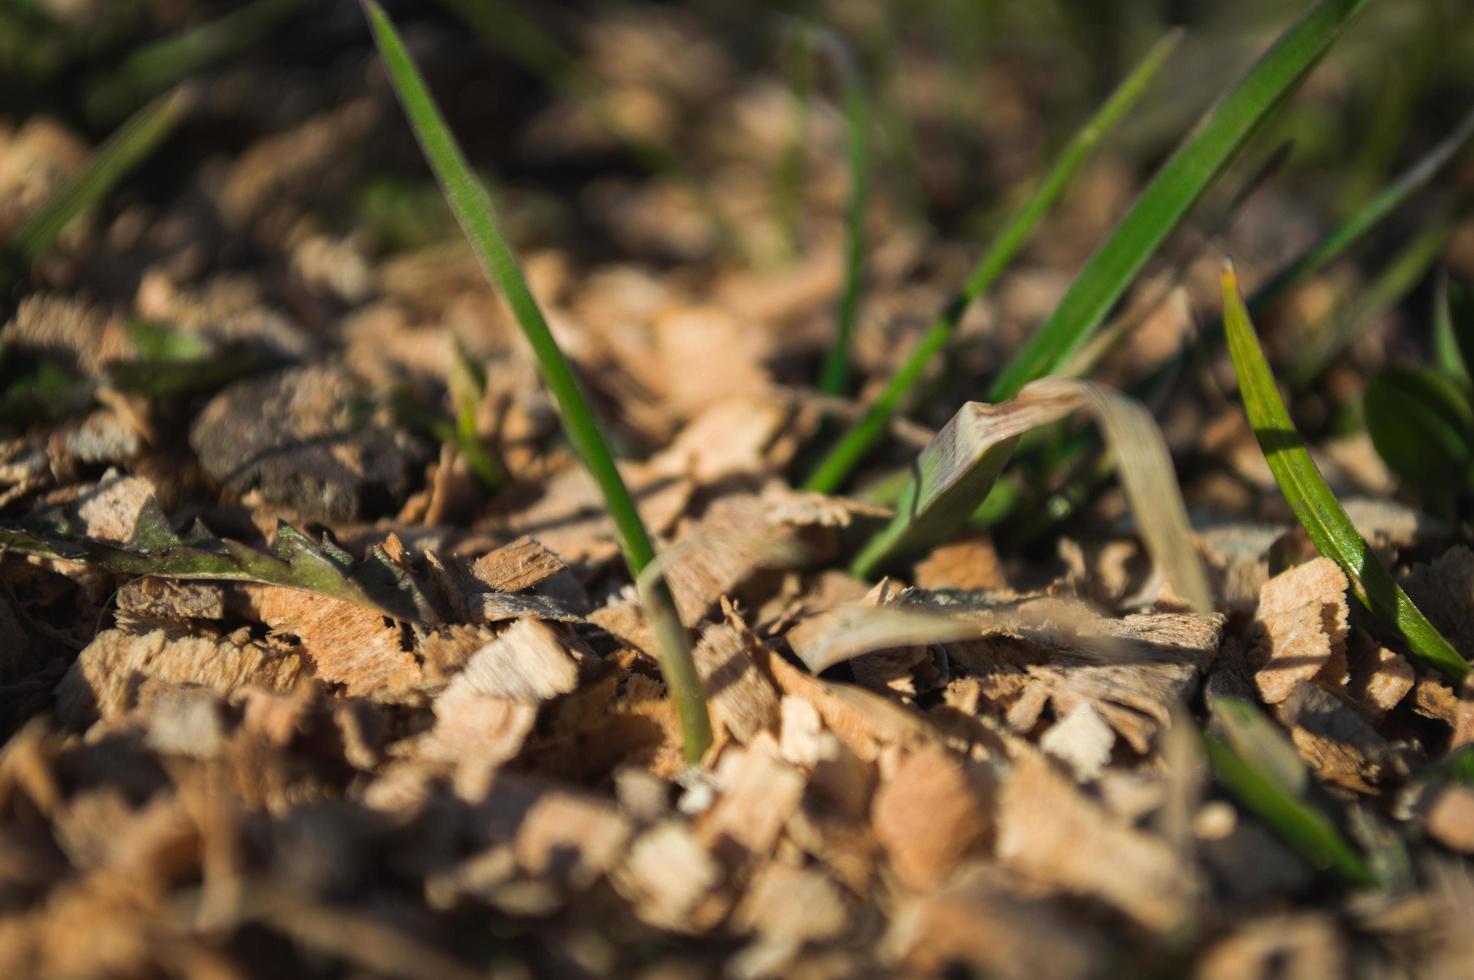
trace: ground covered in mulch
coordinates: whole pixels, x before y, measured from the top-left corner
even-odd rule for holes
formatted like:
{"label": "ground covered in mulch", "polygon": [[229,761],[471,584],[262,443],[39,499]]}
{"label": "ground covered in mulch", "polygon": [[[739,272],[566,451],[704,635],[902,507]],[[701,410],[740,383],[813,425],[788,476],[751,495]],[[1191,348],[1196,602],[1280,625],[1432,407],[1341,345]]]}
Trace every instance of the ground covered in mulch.
{"label": "ground covered in mulch", "polygon": [[[324,4],[195,80],[192,115],[146,166],[65,236],[3,300],[5,357],[55,367],[37,393],[11,400],[0,447],[0,520],[108,543],[289,550],[329,569],[321,590],[140,575],[87,563],[5,554],[0,571],[0,976],[89,976],[1226,977],[1461,976],[1474,960],[1474,789],[1434,765],[1474,739],[1474,701],[1409,660],[1294,524],[1240,410],[1225,360],[1205,352],[1159,406],[1218,611],[1190,613],[1154,568],[1113,480],[1061,522],[1037,505],[1078,475],[1025,466],[1025,507],[1009,523],[969,531],[878,583],[849,576],[847,558],[891,513],[865,487],[904,464],[1040,322],[1202,101],[1194,78],[1222,61],[1224,83],[1284,18],[1196,39],[1149,116],[1101,153],[925,380],[917,407],[841,498],[792,489],[824,439],[875,391],[966,275],[1005,191],[1038,169],[1141,45],[1063,41],[1025,15],[995,57],[938,57],[922,42],[889,50],[914,154],[884,154],[871,200],[854,403],[812,394],[843,278],[844,149],[841,120],[822,80],[807,121],[796,238],[774,196],[795,124],[781,60],[744,16],[649,6],[538,11],[633,128],[678,146],[742,239],[733,249],[679,177],[648,174],[579,101],[551,93],[445,12],[391,4],[474,162],[491,178],[537,297],[605,420],[665,566],[710,699],[717,742],[700,768],[686,766],[647,624],[596,489],[567,447],[527,346],[440,204],[352,3]],[[1415,301],[1385,316],[1300,402],[1319,462],[1364,534],[1461,653],[1474,654],[1474,552],[1456,514],[1430,518],[1403,495],[1366,440],[1333,424],[1367,370],[1425,335]],[[1179,233],[1127,302],[1151,309],[1097,374],[1122,385],[1167,361],[1218,308],[1216,276],[1225,249],[1252,282],[1316,237],[1333,212],[1312,190],[1345,147],[1326,136],[1304,165],[1260,187],[1218,239],[1201,225]],[[1212,779],[1200,735],[1218,697],[1256,701],[1296,751],[1278,761],[1379,876],[1377,887],[1353,887],[1270,828]],[[73,83],[51,77],[0,122],[0,238],[86,160],[98,134],[75,116]],[[1264,319],[1272,349],[1357,288],[1355,261],[1311,282]],[[1356,44],[1312,77],[1291,119],[1330,118],[1363,87]],[[475,433],[502,478],[492,487],[446,433],[469,398]],[[833,3],[823,14],[851,38],[885,35],[887,8]],[[204,17],[192,4],[145,3],[133,37]],[[1445,261],[1474,273],[1474,236],[1455,234]],[[924,635],[940,619],[976,626],[962,640]],[[87,4],[41,4],[83,18]]]}

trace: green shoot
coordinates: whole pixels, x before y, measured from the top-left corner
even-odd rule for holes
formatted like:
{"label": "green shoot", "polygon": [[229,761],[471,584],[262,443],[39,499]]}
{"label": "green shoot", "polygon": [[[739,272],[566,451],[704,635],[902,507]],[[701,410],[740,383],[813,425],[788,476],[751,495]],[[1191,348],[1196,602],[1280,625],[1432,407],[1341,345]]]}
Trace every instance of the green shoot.
{"label": "green shoot", "polygon": [[[409,121],[457,219],[492,282],[510,308],[533,349],[545,383],[555,398],[567,437],[600,488],[616,528],[626,561],[634,578],[655,558],[654,548],[594,414],[569,363],[558,346],[514,256],[498,229],[491,197],[472,172],[418,70],[389,18],[375,0],[362,0],[375,41]],[[683,629],[659,629],[658,624],[675,614],[669,591],[663,580],[647,592],[659,634],[667,641],[662,650],[662,667],[680,718],[686,757],[693,764],[698,763],[712,739],[704,695]]]}
{"label": "green shoot", "polygon": [[140,110],[107,139],[96,151],[81,171],[16,229],[4,247],[3,261],[0,265],[0,288],[8,287],[27,268],[52,247],[65,229],[78,215],[103,200],[116,184],[156,149],[186,115],[192,100],[185,89],[177,89]]}
{"label": "green shoot", "polygon": [[1148,88],[1180,40],[1181,32],[1176,30],[1159,41],[1064,148],[1035,192],[1017,211],[978,262],[967,281],[929,328],[883,390],[816,468],[805,484],[805,490],[833,493],[881,436],[932,360],[951,338],[967,309],[989,289],[1022,248],[1034,228],[1060,198],[1081,166],[1107,133],[1111,131]]}
{"label": "green shoot", "polygon": [[1434,499],[1446,498],[1474,487],[1474,407],[1467,387],[1458,377],[1432,367],[1394,365],[1385,369],[1368,381],[1363,396],[1363,413],[1366,429],[1378,454],[1396,474]]}
{"label": "green shoot", "polygon": [[1353,583],[1357,598],[1387,627],[1396,633],[1414,656],[1458,684],[1471,672],[1468,663],[1421,613],[1355,528],[1310,457],[1279,394],[1241,296],[1235,271],[1228,265],[1223,276],[1224,324],[1246,412],[1278,486],[1318,550],[1341,566]]}
{"label": "green shoot", "polygon": [[837,315],[836,334],[822,369],[819,388],[823,394],[843,396],[847,389],[849,356],[854,328],[857,321],[862,288],[865,244],[865,223],[869,192],[869,140],[870,114],[867,98],[857,69],[844,46],[838,38],[826,32],[820,35],[838,70],[845,125],[850,189],[845,218],[846,247],[844,281]]}
{"label": "green shoot", "polygon": [[1369,0],[1323,0],[1291,26],[1199,123],[1160,170],[1112,234],[1082,270],[1048,321],[1010,362],[989,390],[990,401],[1012,397],[1025,383],[1055,371],[1093,334],[1142,268],[1270,112],[1297,86]]}
{"label": "green shoot", "polygon": [[791,137],[777,168],[774,190],[776,216],[791,256],[797,257],[802,249],[802,226],[801,199],[804,182],[808,124],[812,100],[815,62],[813,38],[811,30],[800,29],[792,32],[790,91],[794,106]]}
{"label": "green shoot", "polygon": [[1440,257],[1453,233],[1474,208],[1474,199],[1450,208],[1416,235],[1379,272],[1349,309],[1332,313],[1326,320],[1307,331],[1306,342],[1286,373],[1287,382],[1293,390],[1301,390],[1314,381],[1332,361],[1352,344],[1377,316],[1398,303],[1420,282]]}
{"label": "green shoot", "polygon": [[244,49],[265,35],[304,6],[306,0],[254,0],[213,21],[146,45],[128,55],[117,70],[93,84],[85,106],[90,117],[99,121],[120,118],[142,102],[227,55]]}
{"label": "green shoot", "polygon": [[1325,814],[1303,799],[1309,777],[1292,744],[1250,703],[1229,697],[1219,697],[1212,700],[1214,715],[1223,732],[1204,736],[1207,757],[1219,782],[1317,871],[1331,872],[1354,886],[1377,885],[1376,875]]}

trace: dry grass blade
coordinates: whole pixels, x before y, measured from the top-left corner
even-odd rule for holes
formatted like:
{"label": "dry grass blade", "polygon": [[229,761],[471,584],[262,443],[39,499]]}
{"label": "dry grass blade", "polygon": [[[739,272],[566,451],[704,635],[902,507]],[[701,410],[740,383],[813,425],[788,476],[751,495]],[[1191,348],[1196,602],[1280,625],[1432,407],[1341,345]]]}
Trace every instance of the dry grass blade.
{"label": "dry grass blade", "polygon": [[852,566],[857,574],[869,576],[899,558],[938,543],[962,525],[985,498],[1021,435],[1083,409],[1091,412],[1101,426],[1147,546],[1176,590],[1199,610],[1211,610],[1211,600],[1204,571],[1191,539],[1186,512],[1165,443],[1151,416],[1141,405],[1098,384],[1060,379],[1036,382],[1002,405],[969,402],[949,422],[917,460],[913,476],[892,523],[867,544]]}
{"label": "dry grass blade", "polygon": [[1414,604],[1359,533],[1323,478],[1295,429],[1252,327],[1232,265],[1226,266],[1223,277],[1224,324],[1246,412],[1277,484],[1320,553],[1336,562],[1353,581],[1358,599],[1404,641],[1410,652],[1457,683],[1470,673],[1469,665]]}

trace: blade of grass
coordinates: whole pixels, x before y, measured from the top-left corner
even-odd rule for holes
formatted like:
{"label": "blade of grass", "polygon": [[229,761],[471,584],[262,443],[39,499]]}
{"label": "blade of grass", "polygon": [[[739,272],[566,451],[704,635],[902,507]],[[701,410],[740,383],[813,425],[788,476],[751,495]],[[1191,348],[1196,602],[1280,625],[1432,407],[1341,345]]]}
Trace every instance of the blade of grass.
{"label": "blade of grass", "polygon": [[438,0],[490,44],[547,84],[550,88],[585,108],[637,163],[649,173],[673,176],[684,186],[707,217],[719,248],[741,252],[746,245],[704,180],[689,167],[679,153],[667,143],[633,131],[610,107],[600,84],[558,41],[515,5],[504,0]]}
{"label": "blade of grass", "polygon": [[[1469,112],[1446,138],[1381,190],[1372,200],[1300,255],[1282,267],[1252,292],[1245,303],[1252,316],[1264,311],[1297,286],[1317,274],[1355,245],[1446,166],[1474,133],[1474,111]],[[1184,376],[1189,350],[1206,352],[1222,341],[1221,321],[1210,324],[1197,337],[1193,346],[1185,347],[1154,373],[1131,387],[1131,395],[1153,406],[1164,402],[1176,380]],[[1051,496],[1036,509],[1038,516],[1027,520],[1036,535],[1071,515],[1089,498],[1093,488],[1073,482]],[[1091,442],[1081,442],[1077,450],[1061,459],[1060,466],[1077,466],[1080,453],[1094,450]],[[1075,363],[1075,358],[1088,356],[1084,347],[1066,365]],[[1474,302],[1469,322],[1474,325]],[[1470,326],[1469,336],[1474,339],[1474,326]],[[1096,339],[1104,338],[1105,330]]]}
{"label": "blade of grass", "polygon": [[801,202],[805,173],[808,124],[812,100],[815,57],[812,31],[805,29],[790,31],[790,54],[789,85],[793,108],[792,130],[775,175],[774,193],[777,222],[783,232],[791,257],[797,257],[802,250],[802,213]]}
{"label": "blade of grass", "polygon": [[1322,0],[1279,38],[1239,82],[1209,112],[1172,155],[1078,276],[1047,322],[1005,368],[989,390],[989,401],[1010,398],[1027,382],[1053,372],[1090,337],[1156,250],[1212,183],[1271,110],[1289,95],[1369,0]]}
{"label": "blade of grass", "polygon": [[241,50],[263,37],[305,5],[306,0],[254,0],[215,20],[148,44],[129,54],[117,69],[92,85],[86,100],[87,115],[94,120],[109,121],[119,118],[147,99],[231,53]]}
{"label": "blade of grass", "polygon": [[1294,427],[1260,346],[1239,290],[1237,277],[1231,265],[1225,268],[1222,285],[1225,329],[1245,409],[1277,484],[1320,553],[1334,560],[1353,581],[1355,594],[1382,623],[1397,634],[1415,657],[1458,684],[1471,672],[1469,664],[1421,613],[1355,528],[1316,467]]}
{"label": "blade of grass", "polygon": [[807,479],[805,489],[817,492],[834,493],[883,433],[930,363],[950,339],[967,309],[992,285],[1020,251],[1038,222],[1050,211],[1093,150],[1134,105],[1155,78],[1182,37],[1178,30],[1159,40],[1082,129],[1078,130],[1056,159],[1037,189],[1012,217],[979,260],[965,284],[926,331],[912,352],[860,419],[849,428]]}
{"label": "blade of grass", "polygon": [[132,541],[121,545],[29,528],[0,527],[0,554],[7,550],[57,560],[79,562],[117,574],[189,579],[240,581],[266,583],[351,602],[405,622],[424,622],[430,617],[387,559],[375,554],[360,564],[327,542],[316,543],[285,522],[278,525],[274,553],[262,552],[233,540],[216,538],[199,525],[185,538],[178,537],[165,523],[145,523]]}
{"label": "blade of grass", "polygon": [[1089,410],[1100,426],[1117,458],[1117,468],[1146,546],[1179,594],[1203,612],[1213,607],[1207,580],[1190,535],[1190,527],[1164,440],[1150,414],[1142,406],[1105,387],[1087,382],[1053,379],[1037,381],[1009,402],[997,405],[974,402],[964,406],[918,457],[913,478],[890,525],[869,541],[853,562],[852,573],[868,578],[894,561],[940,542],[968,520],[991,488],[1018,440],[1027,432],[1055,422],[1079,410]]}
{"label": "blade of grass", "polygon": [[1370,326],[1378,315],[1395,306],[1420,282],[1441,256],[1453,232],[1474,209],[1474,197],[1444,211],[1402,247],[1366,287],[1349,309],[1333,312],[1326,320],[1307,331],[1306,341],[1286,372],[1286,381],[1292,390],[1302,390],[1309,385]]}
{"label": "blade of grass", "polygon": [[1277,272],[1251,294],[1247,305],[1251,313],[1262,312],[1297,285],[1319,272],[1363,238],[1414,193],[1429,183],[1454,157],[1474,133],[1474,110],[1470,110],[1453,130],[1430,151],[1385,186],[1363,206],[1312,247]]}
{"label": "blade of grass", "polygon": [[162,143],[188,112],[192,99],[187,89],[181,88],[161,97],[138,112],[114,132],[96,151],[81,171],[16,229],[5,246],[5,261],[0,269],[0,288],[6,288],[27,268],[51,248],[70,222],[88,208],[98,203],[130,172]]}
{"label": "blade of grass", "polygon": [[830,32],[820,31],[817,36],[830,55],[839,75],[846,136],[846,146],[850,188],[845,215],[845,250],[844,279],[837,315],[835,336],[821,371],[819,390],[828,395],[843,396],[847,389],[850,350],[854,327],[858,317],[864,273],[865,231],[864,227],[868,202],[870,177],[870,155],[869,144],[870,112],[867,97],[858,70],[843,42]]}
{"label": "blade of grass", "polygon": [[[611,454],[608,443],[570,365],[557,344],[515,258],[499,230],[491,197],[471,170],[393,24],[375,0],[361,0],[380,54],[423,152],[442,187],[449,204],[489,278],[513,312],[537,358],[544,382],[555,398],[567,437],[601,489],[633,578],[655,558],[653,545]],[[686,756],[693,765],[699,762],[712,738],[702,685],[696,672],[684,628],[659,626],[676,613],[664,579],[647,593],[657,628],[665,642],[660,661],[679,717]]]}
{"label": "blade of grass", "polygon": [[1307,798],[1313,789],[1308,768],[1289,739],[1256,705],[1246,699],[1210,693],[1207,698],[1214,730],[1205,734],[1205,747],[1215,774],[1224,787],[1317,870],[1335,872],[1348,882],[1359,885],[1375,883],[1375,873],[1326,815]]}
{"label": "blade of grass", "polygon": [[1378,881],[1367,865],[1324,814],[1288,793],[1284,788],[1252,766],[1224,741],[1212,735],[1204,737],[1204,746],[1215,776],[1224,787],[1317,870],[1333,872],[1355,886],[1374,886]]}

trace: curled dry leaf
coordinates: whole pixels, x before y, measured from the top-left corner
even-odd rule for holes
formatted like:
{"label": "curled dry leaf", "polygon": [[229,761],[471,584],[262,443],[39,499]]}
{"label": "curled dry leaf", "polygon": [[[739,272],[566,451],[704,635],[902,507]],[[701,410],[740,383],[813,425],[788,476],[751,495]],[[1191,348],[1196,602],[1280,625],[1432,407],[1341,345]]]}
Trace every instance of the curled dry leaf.
{"label": "curled dry leaf", "polygon": [[1095,383],[1054,379],[1032,382],[1012,399],[999,405],[971,401],[959,410],[917,459],[914,477],[890,526],[870,541],[855,562],[854,569],[863,576],[906,554],[913,554],[936,544],[956,530],[979,507],[1023,434],[1082,410],[1088,410],[1101,426],[1146,545],[1176,591],[1195,608],[1205,612],[1213,608],[1206,576],[1190,533],[1190,527],[1167,447],[1149,412],[1138,403]]}

